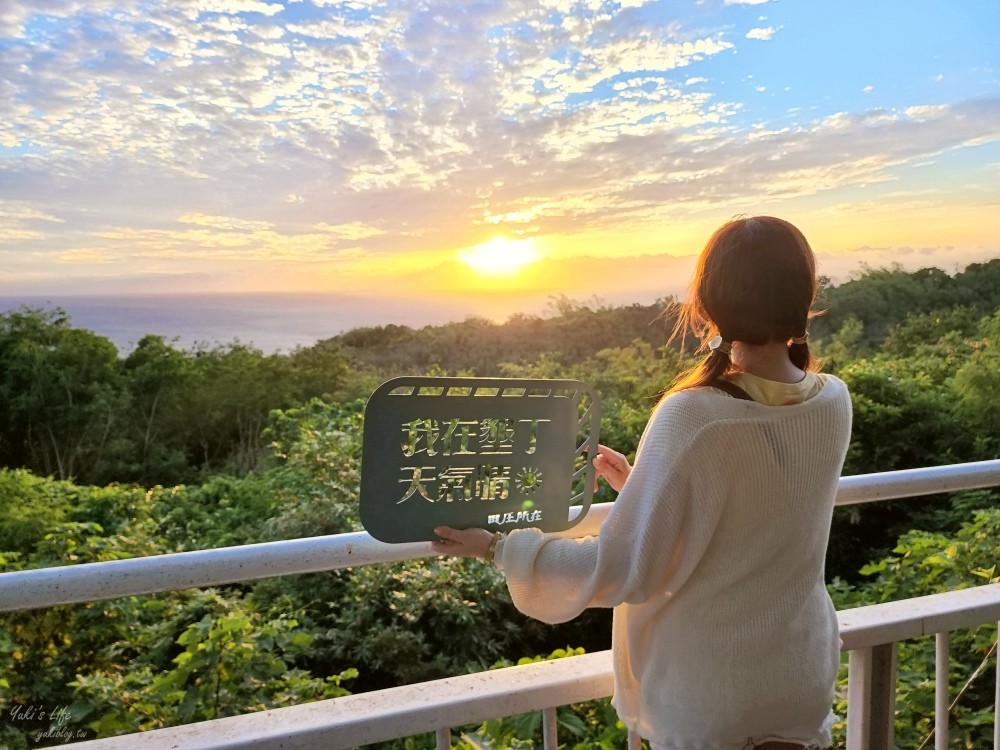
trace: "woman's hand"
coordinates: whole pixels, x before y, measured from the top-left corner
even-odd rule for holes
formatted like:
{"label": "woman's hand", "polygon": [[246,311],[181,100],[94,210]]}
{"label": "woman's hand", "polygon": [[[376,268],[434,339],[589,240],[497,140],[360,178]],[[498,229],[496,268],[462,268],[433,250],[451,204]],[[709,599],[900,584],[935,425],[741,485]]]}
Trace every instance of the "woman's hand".
{"label": "woman's hand", "polygon": [[432,543],[432,549],[437,553],[468,557],[484,557],[495,537],[494,532],[479,528],[460,530],[445,526],[435,527],[434,531],[440,538]]}
{"label": "woman's hand", "polygon": [[616,492],[620,492],[631,471],[631,467],[626,457],[622,454],[603,445],[598,445],[598,453],[592,461],[595,468],[595,491],[597,487],[597,480],[603,476],[607,482]]}

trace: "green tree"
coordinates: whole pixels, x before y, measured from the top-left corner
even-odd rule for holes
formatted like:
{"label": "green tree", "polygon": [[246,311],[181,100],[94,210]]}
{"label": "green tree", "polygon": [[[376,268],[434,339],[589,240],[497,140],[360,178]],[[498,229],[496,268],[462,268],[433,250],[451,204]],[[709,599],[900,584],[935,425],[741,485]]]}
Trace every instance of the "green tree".
{"label": "green tree", "polygon": [[257,467],[265,449],[261,441],[261,433],[270,410],[293,405],[297,395],[289,361],[281,355],[263,355],[258,349],[236,342],[230,345],[199,349],[194,352],[191,363],[193,374],[185,400],[184,417],[190,426],[188,437],[188,454],[190,463],[209,471],[227,470],[242,476]]}
{"label": "green tree", "polygon": [[5,406],[2,447],[6,466],[23,466],[62,478],[106,479],[98,474],[106,466],[109,444],[120,422],[124,405],[118,373],[118,351],[110,341],[87,330],[72,328],[68,316],[61,310],[46,311],[23,308],[0,316],[0,398]]}
{"label": "green tree", "polygon": [[129,427],[134,449],[125,461],[129,464],[121,467],[117,478],[169,483],[191,478],[187,471],[187,461],[183,451],[183,437],[186,431],[183,416],[185,400],[192,388],[192,370],[190,361],[183,352],[166,343],[162,336],[147,335],[142,338],[122,363],[126,386],[129,396]]}
{"label": "green tree", "polygon": [[975,457],[984,459],[996,457],[1000,442],[1000,349],[997,345],[1000,340],[1000,309],[992,317],[984,319],[981,326],[982,338],[975,345],[975,350],[964,364],[958,368],[950,385],[956,399],[957,415],[977,430]]}
{"label": "green tree", "polygon": [[[291,367],[289,375],[293,380],[297,389],[296,400],[300,402],[315,398],[330,402],[354,398],[368,395],[379,383],[369,383],[370,388],[366,388],[363,393],[355,393],[353,384],[348,384],[349,364],[341,346],[333,341],[323,341],[311,347],[297,349],[287,356]],[[350,393],[345,393],[344,388],[351,388]]]}
{"label": "green tree", "polygon": [[825,290],[824,296],[827,307],[824,314],[813,321],[812,328],[820,338],[840,328],[847,317],[854,316],[863,322],[864,332],[860,343],[870,352],[882,341],[891,325],[913,312],[922,312],[952,306],[956,301],[952,290],[954,280],[938,268],[927,268],[908,273],[897,264],[889,268],[874,268],[865,266],[860,276],[839,286]]}
{"label": "green tree", "polygon": [[355,401],[347,405],[329,404],[314,398],[304,406],[271,412],[264,438],[270,441],[273,465],[262,473],[262,480],[273,505],[273,511],[266,524],[265,534],[270,538],[282,539],[331,534],[360,530],[358,499],[360,490],[363,402]]}
{"label": "green tree", "polygon": [[14,561],[32,554],[51,526],[64,520],[76,502],[76,487],[69,482],[57,482],[37,476],[24,469],[0,469],[0,554],[4,555],[6,563],[1,567],[12,568]]}

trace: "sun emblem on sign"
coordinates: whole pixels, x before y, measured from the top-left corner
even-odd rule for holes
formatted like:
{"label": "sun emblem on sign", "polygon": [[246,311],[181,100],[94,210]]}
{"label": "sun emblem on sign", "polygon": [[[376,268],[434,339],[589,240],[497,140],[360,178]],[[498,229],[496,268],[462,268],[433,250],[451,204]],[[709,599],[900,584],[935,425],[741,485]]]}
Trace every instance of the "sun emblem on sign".
{"label": "sun emblem on sign", "polygon": [[519,470],[515,477],[515,482],[518,489],[524,494],[529,495],[534,493],[538,488],[542,481],[541,471],[536,468],[530,467],[524,467]]}

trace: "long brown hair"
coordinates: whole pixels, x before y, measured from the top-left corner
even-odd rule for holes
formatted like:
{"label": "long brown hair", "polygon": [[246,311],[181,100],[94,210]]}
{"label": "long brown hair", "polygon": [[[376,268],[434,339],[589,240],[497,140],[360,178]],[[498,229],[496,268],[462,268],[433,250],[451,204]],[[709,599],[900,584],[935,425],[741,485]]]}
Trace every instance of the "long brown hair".
{"label": "long brown hair", "polygon": [[[817,364],[806,343],[792,343],[792,339],[805,336],[817,289],[814,254],[804,235],[792,223],[773,217],[734,218],[716,230],[701,253],[692,282],[688,301],[682,305],[670,341],[680,337],[682,343],[689,333],[702,340],[702,350],[710,338],[718,334],[726,342],[738,341],[753,345],[761,345],[776,341],[788,342],[790,360],[802,370],[816,370]],[[735,370],[729,355],[722,347],[708,353],[698,365],[678,375],[667,393],[706,385]]]}

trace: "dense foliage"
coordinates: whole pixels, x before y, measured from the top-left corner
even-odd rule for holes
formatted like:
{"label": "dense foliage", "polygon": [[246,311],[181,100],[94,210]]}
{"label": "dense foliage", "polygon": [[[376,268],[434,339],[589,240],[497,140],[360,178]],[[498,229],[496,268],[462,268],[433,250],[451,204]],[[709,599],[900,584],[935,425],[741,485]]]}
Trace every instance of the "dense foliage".
{"label": "dense foliage", "polygon": [[[677,345],[664,346],[673,319],[662,304],[622,306],[583,305],[560,298],[548,317],[516,316],[503,325],[477,319],[417,330],[399,326],[360,329],[290,354],[266,355],[242,343],[183,351],[159,337],[146,337],[124,357],[103,337],[78,328],[59,310],[24,309],[0,315],[0,479],[0,570],[10,571],[357,530],[364,397],[386,378],[407,373],[579,378],[602,395],[602,441],[632,453],[656,397],[691,357]],[[546,626],[517,614],[497,571],[476,561],[432,559],[12,613],[0,618],[0,747],[24,748],[219,717],[500,666],[541,653],[553,658],[608,648],[610,613],[596,610],[560,627]],[[996,458],[1000,450],[1000,259],[949,276],[939,271],[868,270],[852,281],[825,290],[812,338],[827,367],[850,385],[856,415],[845,475]],[[996,491],[977,491],[910,501],[875,503],[837,511],[828,558],[828,582],[839,608],[999,581],[1000,519]],[[976,747],[990,735],[991,683],[975,671],[995,658],[996,624],[953,637],[953,681],[970,682],[954,710],[953,746]],[[900,644],[899,743],[914,747],[928,734],[933,705],[931,639]],[[560,710],[561,738],[580,748],[622,747],[624,731],[606,700]],[[535,715],[496,720],[455,731],[459,747],[527,747],[541,735]],[[433,747],[433,738],[410,738],[399,746]],[[614,499],[605,487],[595,500]]]}
{"label": "dense foliage", "polygon": [[187,482],[222,471],[242,476],[256,468],[261,456],[261,432],[270,410],[294,406],[316,395],[333,401],[342,398],[348,364],[337,347],[322,344],[285,355],[265,355],[250,346],[237,343],[183,352],[158,336],[145,336],[124,359],[107,338],[75,327],[61,310],[24,309],[0,315],[0,437],[0,461],[5,466],[29,468],[36,473],[95,485],[119,480],[147,484]]}

